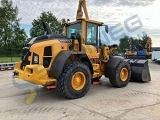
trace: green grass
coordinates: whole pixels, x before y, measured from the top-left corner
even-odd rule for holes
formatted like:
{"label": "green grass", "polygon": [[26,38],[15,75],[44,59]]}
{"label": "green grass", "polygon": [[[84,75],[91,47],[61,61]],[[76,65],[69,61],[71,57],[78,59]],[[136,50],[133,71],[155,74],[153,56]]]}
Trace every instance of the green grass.
{"label": "green grass", "polygon": [[15,62],[16,62],[20,61],[21,57],[0,57],[0,63]]}

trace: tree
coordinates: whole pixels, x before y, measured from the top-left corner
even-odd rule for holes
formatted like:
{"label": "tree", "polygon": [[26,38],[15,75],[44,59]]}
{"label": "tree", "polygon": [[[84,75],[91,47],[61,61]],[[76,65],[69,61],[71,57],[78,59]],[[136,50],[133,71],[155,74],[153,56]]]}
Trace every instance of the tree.
{"label": "tree", "polygon": [[147,35],[143,35],[141,45],[144,50],[145,46],[145,45],[147,41],[150,37],[146,34]]}
{"label": "tree", "polygon": [[128,42],[129,38],[130,37],[126,36],[120,39],[119,50],[120,48],[119,52],[120,50],[123,54],[125,51],[125,50],[129,48],[129,43]]}
{"label": "tree", "polygon": [[59,22],[57,18],[50,12],[42,12],[40,16],[41,17],[37,17],[39,18],[33,20],[32,25],[33,26],[30,31],[30,35],[31,37],[35,37],[39,36],[44,35],[44,31],[43,27],[42,22],[46,22],[49,23],[51,28],[52,32],[56,33],[61,34],[63,30],[61,23],[62,22]]}
{"label": "tree", "polygon": [[119,50],[123,53],[127,50],[125,49],[130,49],[130,44],[135,45],[137,49],[137,50],[141,50],[145,49],[145,45],[149,37],[150,36],[144,35],[143,36],[140,40],[140,37],[139,39],[127,36],[124,37],[120,39]]}
{"label": "tree", "polygon": [[17,47],[21,47],[23,43],[27,37],[25,32],[24,29],[21,29],[19,23],[20,19],[17,18],[18,14],[18,9],[17,7],[13,7],[13,5],[12,0],[1,0],[0,9],[0,47],[7,48]]}

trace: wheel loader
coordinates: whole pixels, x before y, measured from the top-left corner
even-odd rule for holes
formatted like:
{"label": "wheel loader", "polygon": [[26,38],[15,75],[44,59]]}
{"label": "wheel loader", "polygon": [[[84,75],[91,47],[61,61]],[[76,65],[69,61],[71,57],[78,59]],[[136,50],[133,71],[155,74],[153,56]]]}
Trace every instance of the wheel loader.
{"label": "wheel loader", "polygon": [[100,32],[101,27],[105,27],[105,31],[108,32],[108,26],[103,24],[103,22],[92,20],[89,19],[85,0],[80,0],[79,3],[77,12],[76,21],[72,22],[67,22],[63,24],[64,28],[63,35],[59,34],[52,33],[51,29],[47,23],[43,22],[45,32],[46,30],[45,35],[34,38],[26,45],[23,48],[22,58],[21,61],[16,63],[14,69],[14,77],[19,78],[34,84],[45,86],[55,86],[60,89],[64,96],[69,99],[74,99],[82,97],[87,93],[90,88],[91,84],[98,82],[102,75],[109,79],[110,83],[115,87],[119,88],[124,87],[132,80],[142,82],[147,82],[151,80],[147,60],[127,59],[117,56],[113,56],[112,54],[115,49],[117,49],[117,45],[112,45],[108,46],[106,45],[102,45],[99,37],[101,33]]}
{"label": "wheel loader", "polygon": [[127,58],[131,58],[146,59],[151,59],[151,55],[152,55],[151,49],[152,41],[150,37],[149,36],[146,42],[144,47],[146,48],[142,50],[138,50],[134,44],[133,45],[131,40],[128,40],[129,44],[129,49],[126,50],[124,57]]}

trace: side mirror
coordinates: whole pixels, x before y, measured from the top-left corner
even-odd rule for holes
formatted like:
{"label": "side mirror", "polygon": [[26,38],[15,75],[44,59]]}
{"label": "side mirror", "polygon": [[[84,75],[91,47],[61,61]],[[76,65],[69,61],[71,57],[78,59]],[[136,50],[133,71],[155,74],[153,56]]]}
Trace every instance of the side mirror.
{"label": "side mirror", "polygon": [[105,25],[105,32],[108,33],[108,25]]}

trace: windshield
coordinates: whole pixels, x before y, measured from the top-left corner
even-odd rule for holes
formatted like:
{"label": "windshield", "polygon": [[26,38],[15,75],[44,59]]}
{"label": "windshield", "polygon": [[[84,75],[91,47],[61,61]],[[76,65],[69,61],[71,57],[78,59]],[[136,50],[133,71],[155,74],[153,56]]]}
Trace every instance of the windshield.
{"label": "windshield", "polygon": [[69,38],[71,38],[71,34],[74,34],[78,40],[79,38],[80,40],[81,32],[81,23],[78,23],[71,25],[67,27],[67,38],[71,39]]}

